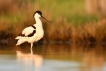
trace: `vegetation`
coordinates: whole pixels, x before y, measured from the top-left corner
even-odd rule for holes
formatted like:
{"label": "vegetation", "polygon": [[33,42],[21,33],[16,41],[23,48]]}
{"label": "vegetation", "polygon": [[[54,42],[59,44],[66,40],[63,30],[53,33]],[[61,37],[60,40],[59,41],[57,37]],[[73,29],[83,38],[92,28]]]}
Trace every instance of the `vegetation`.
{"label": "vegetation", "polygon": [[[2,40],[6,40],[10,39],[13,40],[25,27],[33,24],[34,23],[35,23],[33,18],[33,14],[36,10],[40,10],[44,13],[43,14],[47,19],[52,21],[54,23],[48,23],[44,20],[42,19],[44,27],[45,32],[44,41],[48,41],[55,42],[55,41],[61,43],[65,41],[72,42],[82,43],[97,42],[106,42],[106,19],[102,16],[99,15],[95,13],[96,14],[90,14],[90,15],[86,13],[84,0],[79,0],[81,1],[75,0],[52,0],[54,1],[46,0],[16,0],[18,1],[11,0],[7,0],[4,2],[5,1],[0,1],[1,5],[0,3],[0,38]],[[5,3],[7,4],[2,4]]]}

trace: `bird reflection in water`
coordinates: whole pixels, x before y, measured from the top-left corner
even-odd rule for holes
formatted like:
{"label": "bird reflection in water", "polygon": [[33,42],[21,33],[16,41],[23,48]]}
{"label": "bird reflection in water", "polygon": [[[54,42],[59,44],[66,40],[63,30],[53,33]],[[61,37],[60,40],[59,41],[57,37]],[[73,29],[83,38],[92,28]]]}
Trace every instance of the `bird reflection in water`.
{"label": "bird reflection in water", "polygon": [[40,55],[34,54],[32,48],[30,51],[32,52],[25,54],[27,53],[23,53],[20,51],[16,51],[17,61],[18,65],[21,67],[22,71],[40,71],[42,65],[43,59],[44,58]]}

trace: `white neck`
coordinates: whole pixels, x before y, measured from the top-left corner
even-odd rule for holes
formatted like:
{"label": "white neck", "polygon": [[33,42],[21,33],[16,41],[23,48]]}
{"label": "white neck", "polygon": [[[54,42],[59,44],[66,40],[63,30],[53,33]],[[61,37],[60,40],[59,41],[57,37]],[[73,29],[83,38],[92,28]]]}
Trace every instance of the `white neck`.
{"label": "white neck", "polygon": [[39,17],[37,16],[34,17],[34,18],[36,22],[37,23],[33,25],[35,25],[39,28],[42,28],[42,23]]}

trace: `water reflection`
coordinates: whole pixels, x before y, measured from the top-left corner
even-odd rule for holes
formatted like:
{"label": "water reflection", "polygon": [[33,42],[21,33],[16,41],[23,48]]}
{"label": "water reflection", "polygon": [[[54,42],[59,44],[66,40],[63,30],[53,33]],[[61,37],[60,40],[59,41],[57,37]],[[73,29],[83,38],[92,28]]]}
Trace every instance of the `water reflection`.
{"label": "water reflection", "polygon": [[21,67],[22,65],[22,69],[24,69],[21,71],[30,71],[31,70],[36,71],[40,71],[42,65],[43,59],[44,58],[40,55],[34,54],[32,49],[31,48],[30,53],[24,53],[20,51],[16,51],[17,61],[17,62]]}
{"label": "water reflection", "polygon": [[30,51],[29,46],[16,47],[7,48],[9,47],[0,47],[0,71],[106,71],[106,46],[102,45],[102,46],[97,44],[93,45],[78,45],[74,44],[68,45],[56,45],[50,44],[52,45],[46,45],[46,44],[41,47],[38,46],[38,47],[33,48],[33,50],[31,50]]}
{"label": "water reflection", "polygon": [[[47,49],[46,52],[49,52],[45,54],[46,58],[52,59],[54,58],[58,60],[67,60],[71,61],[80,62],[80,69],[78,70],[85,71],[106,71],[106,66],[105,61],[106,63],[105,57],[106,53],[104,52],[106,51],[105,48],[106,46],[102,46],[97,44],[88,45],[84,45],[82,46],[78,45],[74,44],[76,45],[67,45],[69,46],[65,45],[67,46],[61,45],[51,45],[53,46],[49,45],[48,45],[46,49]],[[46,56],[46,54],[49,54],[49,56]],[[44,48],[45,50],[45,47]]]}
{"label": "water reflection", "polygon": [[103,70],[104,62],[104,57],[102,56],[96,56],[96,54],[95,53],[91,51],[90,53],[84,54],[84,56],[82,60],[83,71],[89,71],[87,70],[92,71],[103,71],[102,68]]}
{"label": "water reflection", "polygon": [[82,60],[82,67],[83,65],[82,71],[105,71],[103,69],[105,61],[105,56],[104,51],[105,51],[103,47],[97,46],[98,47],[89,48],[90,50],[89,51],[84,53]]}

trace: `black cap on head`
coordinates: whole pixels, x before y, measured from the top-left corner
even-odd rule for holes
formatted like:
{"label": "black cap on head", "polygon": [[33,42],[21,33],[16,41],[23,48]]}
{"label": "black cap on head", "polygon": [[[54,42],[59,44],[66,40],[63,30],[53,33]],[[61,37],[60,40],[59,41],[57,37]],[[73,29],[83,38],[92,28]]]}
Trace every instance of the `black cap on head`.
{"label": "black cap on head", "polygon": [[33,17],[36,13],[37,13],[44,19],[49,22],[51,21],[49,21],[42,16],[42,12],[38,10],[34,13]]}
{"label": "black cap on head", "polygon": [[38,10],[33,14],[35,15],[37,13],[42,16],[42,12]]}

